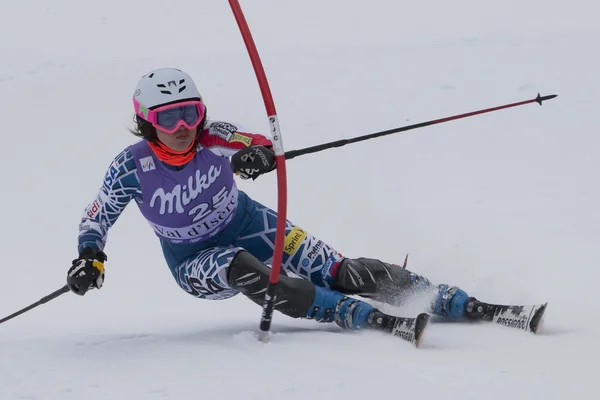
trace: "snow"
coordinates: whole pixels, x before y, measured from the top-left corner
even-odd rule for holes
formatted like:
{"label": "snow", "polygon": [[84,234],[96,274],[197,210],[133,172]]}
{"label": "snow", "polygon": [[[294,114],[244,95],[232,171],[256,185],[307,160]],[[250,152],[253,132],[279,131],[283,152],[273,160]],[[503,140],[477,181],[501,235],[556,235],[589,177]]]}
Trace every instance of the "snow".
{"label": "snow", "polygon": [[[409,252],[409,268],[437,282],[456,284],[484,301],[532,304],[549,301],[544,330],[536,336],[503,327],[432,322],[419,350],[400,340],[373,333],[347,334],[333,326],[276,315],[269,344],[255,340],[261,309],[241,296],[221,302],[199,301],[178,288],[165,265],[155,236],[133,204],[109,234],[106,286],[81,298],[70,293],[0,326],[0,399],[145,399],[174,398],[267,399],[384,398],[529,399],[596,398],[594,381],[600,329],[596,284],[599,280],[600,194],[598,187],[598,97],[600,93],[597,16],[600,6],[592,0],[509,0],[492,4],[469,0],[417,2],[340,0],[291,2],[241,1],[272,87],[286,149],[290,150],[466,112],[556,93],[559,97],[541,106],[534,104],[437,125],[293,159],[288,162],[289,218],[350,257],[366,256],[401,263]],[[114,155],[136,139],[127,132],[132,120],[131,96],[138,78],[153,67],[178,66],[193,75],[204,96],[211,117],[232,120],[261,131],[269,130],[264,107],[249,59],[227,1],[138,1],[23,0],[0,5],[0,89],[4,150],[0,161],[5,189],[0,204],[1,244],[0,316],[8,315],[61,287],[76,250],[77,224],[85,206],[92,200]],[[252,197],[272,207],[277,207],[275,174],[238,185]],[[403,316],[417,310],[409,305],[393,311]]]}

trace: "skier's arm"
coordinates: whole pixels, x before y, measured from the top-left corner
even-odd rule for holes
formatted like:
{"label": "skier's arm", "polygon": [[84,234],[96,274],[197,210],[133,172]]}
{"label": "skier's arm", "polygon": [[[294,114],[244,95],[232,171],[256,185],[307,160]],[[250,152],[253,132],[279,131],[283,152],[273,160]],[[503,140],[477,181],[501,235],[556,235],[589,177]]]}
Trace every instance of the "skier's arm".
{"label": "skier's arm", "polygon": [[79,226],[78,251],[81,254],[85,248],[97,251],[103,251],[106,243],[108,231],[115,223],[129,202],[133,199],[141,201],[141,192],[134,159],[129,151],[125,150],[114,159],[106,173],[101,187],[96,197],[86,208]]}
{"label": "skier's arm", "polygon": [[233,171],[243,179],[255,179],[260,175],[271,171],[276,168],[275,156],[272,150],[272,141],[268,138],[260,134],[252,133],[245,129],[235,124],[221,121],[213,121],[208,123],[201,133],[200,140],[200,144],[204,147],[209,149],[216,154],[224,157],[231,158],[232,167]]}
{"label": "skier's arm", "polygon": [[272,147],[272,141],[264,135],[254,133],[236,124],[222,121],[209,121],[201,132],[200,143],[203,147],[208,148],[216,154],[229,158],[239,151],[248,147],[257,146],[263,146],[268,148]]}

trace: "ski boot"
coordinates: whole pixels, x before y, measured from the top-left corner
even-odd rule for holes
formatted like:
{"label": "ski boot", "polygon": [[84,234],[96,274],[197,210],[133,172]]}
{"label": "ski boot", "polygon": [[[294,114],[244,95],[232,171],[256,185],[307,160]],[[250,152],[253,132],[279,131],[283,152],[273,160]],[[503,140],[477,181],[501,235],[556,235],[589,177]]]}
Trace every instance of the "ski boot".
{"label": "ski boot", "polygon": [[346,296],[339,292],[327,289],[316,287],[315,299],[306,316],[309,319],[314,319],[319,322],[334,322],[342,328],[354,331],[366,329],[384,332],[402,338],[418,347],[422,339],[422,336],[429,319],[429,314],[421,313],[415,318],[398,317],[386,314],[361,300]]}
{"label": "ski boot", "polygon": [[468,296],[466,292],[456,287],[451,287],[447,285],[439,285],[437,297],[432,305],[432,313],[436,315],[448,317],[452,319],[463,319],[475,321],[484,321],[493,323],[534,333],[538,332],[541,325],[541,321],[547,307],[547,303],[534,305],[514,305],[492,304],[479,301],[477,298]]}

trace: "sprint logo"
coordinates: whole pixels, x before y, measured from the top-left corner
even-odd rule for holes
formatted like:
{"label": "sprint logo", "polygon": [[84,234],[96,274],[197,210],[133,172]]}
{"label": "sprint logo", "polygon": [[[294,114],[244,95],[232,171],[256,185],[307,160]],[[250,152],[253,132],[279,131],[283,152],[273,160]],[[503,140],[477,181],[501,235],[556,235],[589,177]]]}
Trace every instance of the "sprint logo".
{"label": "sprint logo", "polygon": [[307,235],[307,233],[298,227],[294,227],[288,234],[285,239],[284,244],[284,252],[291,256],[294,255]]}

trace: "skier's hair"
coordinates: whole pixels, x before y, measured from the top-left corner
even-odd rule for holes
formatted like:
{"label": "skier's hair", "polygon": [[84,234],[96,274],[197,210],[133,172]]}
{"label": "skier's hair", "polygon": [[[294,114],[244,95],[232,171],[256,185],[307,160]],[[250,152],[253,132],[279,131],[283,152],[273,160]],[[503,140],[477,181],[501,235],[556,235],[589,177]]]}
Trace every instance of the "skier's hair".
{"label": "skier's hair", "polygon": [[[136,114],[134,117],[134,121],[135,125],[134,129],[129,129],[130,132],[137,137],[145,139],[150,142],[157,142],[158,139],[155,127],[149,122],[143,119]],[[206,124],[207,118],[206,112],[202,121],[198,126],[197,130],[202,130]]]}
{"label": "skier's hair", "polygon": [[143,119],[137,115],[134,115],[134,119],[135,127],[134,129],[129,129],[130,132],[137,137],[145,139],[151,142],[154,142],[158,140],[156,130],[153,125],[149,122]]}

